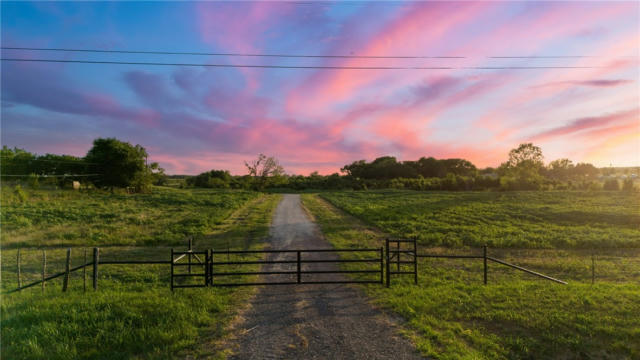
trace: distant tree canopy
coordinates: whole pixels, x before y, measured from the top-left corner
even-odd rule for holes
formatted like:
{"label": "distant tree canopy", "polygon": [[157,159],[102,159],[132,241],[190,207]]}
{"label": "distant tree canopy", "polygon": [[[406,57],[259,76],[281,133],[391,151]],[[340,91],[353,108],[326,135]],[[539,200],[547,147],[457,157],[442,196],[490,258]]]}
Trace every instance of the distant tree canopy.
{"label": "distant tree canopy", "polygon": [[[234,176],[225,170],[212,170],[193,176],[181,176],[180,186],[215,188],[250,189],[258,190],[284,188],[300,190],[309,189],[363,189],[392,188],[422,190],[446,190],[450,191],[495,189],[504,190],[570,189],[593,190],[601,189],[635,191],[639,169],[626,168],[624,176],[616,176],[617,169],[612,167],[599,169],[588,163],[574,164],[571,160],[564,158],[551,161],[545,167],[542,150],[531,143],[525,143],[510,151],[508,160],[496,168],[477,169],[475,165],[463,158],[437,159],[433,157],[423,157],[414,161],[399,161],[393,156],[379,157],[370,162],[359,160],[340,168],[343,174],[319,175],[316,171],[307,176],[285,174],[284,169],[276,158],[260,154],[251,162],[244,162],[248,175]],[[98,138],[84,158],[67,155],[37,155],[18,148],[11,149],[5,146],[1,149],[0,170],[3,180],[16,179],[26,182],[33,187],[40,186],[38,178],[46,177],[46,184],[63,185],[74,179],[93,183],[99,187],[132,187],[139,191],[149,190],[151,184],[160,185],[166,184],[168,177],[158,163],[146,164],[147,152],[141,145],[135,145],[112,138]]]}
{"label": "distant tree canopy", "polygon": [[210,188],[227,188],[231,187],[232,177],[228,171],[224,170],[211,170],[192,177],[186,178],[186,184],[190,186]]}
{"label": "distant tree canopy", "polygon": [[511,190],[534,190],[538,189],[542,186],[544,179],[541,173],[544,169],[542,150],[531,143],[522,143],[517,149],[512,149],[509,153],[509,159],[499,167],[499,172],[502,176],[502,184],[503,188]]}
{"label": "distant tree canopy", "polygon": [[395,157],[387,156],[380,157],[369,163],[364,160],[360,160],[344,166],[341,170],[344,173],[358,179],[391,179],[398,178],[437,177],[443,178],[450,174],[461,176],[474,176],[477,170],[475,166],[469,161],[462,159],[445,159],[439,160],[432,157],[427,158],[423,157],[416,161],[408,161],[398,162]]}
{"label": "distant tree canopy", "polygon": [[146,162],[148,155],[144,147],[137,145],[134,146],[129,143],[118,140],[114,138],[99,138],[94,140],[93,145],[85,157],[86,162],[93,164],[94,168],[100,175],[94,179],[94,185],[101,187],[133,187],[138,191],[145,191],[153,184],[162,185],[166,180],[166,176],[163,169],[155,162],[148,165]]}
{"label": "distant tree canopy", "polygon": [[518,148],[512,149],[509,153],[509,158],[506,164],[507,167],[512,168],[522,167],[541,168],[544,166],[543,159],[544,159],[541,148],[530,143],[524,143],[520,144]]}
{"label": "distant tree canopy", "polygon": [[546,172],[549,178],[562,181],[568,180],[572,176],[572,171],[575,167],[571,160],[564,158],[562,159],[554,160],[548,164]]}
{"label": "distant tree canopy", "polygon": [[43,175],[41,174],[62,176],[66,175],[85,174],[92,170],[91,165],[81,158],[68,155],[55,155],[53,154],[37,155],[18,148],[11,149],[4,145],[0,153],[0,162],[2,174],[7,175],[30,175],[28,174]]}
{"label": "distant tree canopy", "polygon": [[68,155],[57,155],[51,154],[37,155],[18,148],[11,149],[5,146],[1,149],[0,168],[0,173],[4,179],[36,179],[29,182],[37,181],[39,177],[47,177],[47,183],[53,185],[62,185],[71,180],[79,180],[83,182],[89,182],[99,187],[133,187],[138,191],[148,190],[151,184],[160,185],[165,184],[167,177],[157,162],[146,165],[147,152],[141,145],[132,146],[131,144],[112,138],[105,139],[99,138],[94,141],[93,146],[84,158]]}
{"label": "distant tree canopy", "polygon": [[253,187],[258,190],[261,190],[270,185],[279,185],[284,179],[285,172],[283,168],[275,157],[268,157],[262,153],[259,154],[257,159],[250,162],[245,161],[244,163],[249,175],[253,180]]}
{"label": "distant tree canopy", "polygon": [[94,182],[97,186],[104,187],[125,187],[134,185],[137,182],[145,182],[145,173],[147,169],[145,165],[145,161],[148,155],[146,151],[142,146],[138,145],[133,146],[127,142],[120,141],[114,138],[99,138],[94,140],[93,145],[85,157],[86,161],[95,164],[95,167],[102,176],[97,177]]}

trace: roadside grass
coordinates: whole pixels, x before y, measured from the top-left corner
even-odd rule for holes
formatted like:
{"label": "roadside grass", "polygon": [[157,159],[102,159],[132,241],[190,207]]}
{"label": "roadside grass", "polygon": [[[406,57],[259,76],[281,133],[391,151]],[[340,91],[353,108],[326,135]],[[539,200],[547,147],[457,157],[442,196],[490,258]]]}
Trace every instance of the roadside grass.
{"label": "roadside grass", "polygon": [[[488,285],[483,285],[482,260],[438,259],[418,259],[419,283],[415,286],[411,275],[393,277],[390,289],[377,285],[361,286],[377,305],[402,316],[406,321],[404,335],[410,338],[423,355],[438,359],[523,359],[538,358],[561,359],[573,358],[588,359],[640,359],[640,248],[599,251],[595,258],[596,272],[595,285],[591,284],[592,250],[576,249],[490,249],[490,255],[569,281],[569,285],[557,284],[490,262]],[[302,195],[304,205],[316,220],[328,241],[336,248],[380,247],[388,234],[348,214],[315,195]],[[419,253],[435,253],[478,254],[479,248],[421,247]],[[386,206],[384,197],[376,195],[371,207]],[[346,265],[347,269],[357,269],[356,265]],[[377,221],[371,219],[371,224],[378,225]],[[413,200],[409,198],[407,202],[410,207]]]}
{"label": "roadside grass", "polygon": [[352,215],[378,228],[392,236],[403,237],[417,237],[421,245],[456,247],[465,246],[480,246],[487,244],[491,247],[534,248],[640,247],[640,193],[616,192],[559,191],[545,192],[425,192],[394,190],[356,192],[350,191],[321,193],[321,197]]}
{"label": "roadside grass", "polygon": [[[169,288],[169,265],[99,265],[98,291],[91,289],[91,268],[87,268],[87,291],[83,292],[83,270],[72,273],[69,292],[61,293],[62,277],[48,282],[43,292],[40,285],[12,294],[3,294],[0,307],[2,348],[0,357],[8,359],[149,359],[194,356],[225,357],[224,350],[215,344],[226,334],[226,329],[235,313],[256,289],[250,288],[197,288],[177,289],[172,293]],[[258,249],[263,247],[274,210],[280,199],[279,195],[258,195],[233,212],[226,212],[230,217],[218,220],[218,225],[194,239],[194,249]],[[169,260],[169,246],[144,247],[101,246],[100,261],[133,259],[142,260]],[[38,249],[22,249],[22,284],[40,279],[42,251]],[[2,250],[2,289],[5,291],[16,287],[16,249]],[[65,249],[51,247],[47,252],[47,274],[62,272],[64,268]],[[84,262],[84,249],[76,247],[72,249],[72,267]],[[176,250],[186,250],[186,242],[182,238]],[[208,210],[203,206],[200,211],[206,214]],[[212,191],[224,198],[224,193]],[[87,261],[92,261],[89,250]]]}
{"label": "roadside grass", "polygon": [[186,236],[201,236],[220,226],[229,215],[251,200],[260,197],[258,192],[202,189],[178,189],[156,186],[151,194],[114,194],[104,191],[42,190],[24,189],[8,186],[2,186],[0,204],[3,210],[0,216],[2,224],[2,249],[23,247],[92,246],[119,245],[142,246],[167,245],[182,245]]}

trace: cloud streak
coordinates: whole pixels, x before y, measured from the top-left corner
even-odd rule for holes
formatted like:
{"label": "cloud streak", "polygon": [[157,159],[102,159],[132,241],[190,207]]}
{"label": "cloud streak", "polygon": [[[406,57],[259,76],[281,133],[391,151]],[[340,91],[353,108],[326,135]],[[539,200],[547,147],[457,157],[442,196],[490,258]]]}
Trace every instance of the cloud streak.
{"label": "cloud streak", "polygon": [[[621,112],[599,116],[576,119],[565,125],[554,128],[534,135],[530,140],[537,141],[542,141],[550,138],[561,137],[578,133],[586,130],[605,127],[611,125],[622,125],[625,130],[629,126],[638,126],[640,119],[640,109],[637,108]],[[610,129],[599,129],[596,133],[600,136],[604,135],[606,136]]]}

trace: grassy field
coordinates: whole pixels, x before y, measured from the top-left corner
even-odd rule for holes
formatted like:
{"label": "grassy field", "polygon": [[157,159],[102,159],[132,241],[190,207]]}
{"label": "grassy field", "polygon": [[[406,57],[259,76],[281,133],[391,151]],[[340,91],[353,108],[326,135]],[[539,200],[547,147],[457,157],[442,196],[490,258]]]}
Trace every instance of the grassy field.
{"label": "grassy field", "polygon": [[320,195],[336,206],[393,236],[404,237],[417,237],[420,244],[435,246],[480,246],[486,244],[492,247],[537,248],[640,247],[640,193],[556,191],[550,192],[429,192],[403,191],[369,191],[365,192],[330,192]]}
{"label": "grassy field", "polygon": [[[591,284],[592,251],[582,249],[490,249],[490,255],[566,280],[568,285],[557,284],[493,263],[489,265],[489,285],[482,285],[482,260],[419,259],[419,285],[413,285],[411,276],[394,276],[391,288],[374,285],[363,287],[379,306],[402,316],[407,321],[405,333],[425,356],[438,359],[627,359],[640,358],[640,250],[635,243],[624,242],[633,249],[601,249],[597,251],[595,285]],[[483,218],[493,219],[478,229],[465,229],[488,241],[494,236],[496,226],[522,216],[511,216],[505,208],[513,209],[517,215],[526,212],[498,200],[493,214],[490,207],[482,207],[479,199],[497,197],[501,194],[395,192],[331,193],[321,195],[359,218],[352,216],[315,195],[303,195],[304,205],[315,218],[327,239],[336,247],[380,247],[388,233],[398,236],[418,235],[416,229],[428,229],[430,224],[438,224],[436,235],[429,234],[420,237],[421,244],[442,243],[433,240],[443,237],[448,213],[452,224],[460,223],[460,213],[470,213],[472,221],[480,216],[470,210],[483,208]],[[536,225],[536,229],[552,228],[538,239],[552,239],[560,230],[555,226],[590,228],[589,222],[599,214],[621,214],[622,219],[607,217],[608,226],[600,225],[604,234],[613,234],[618,226],[624,230],[627,223],[637,221],[637,205],[629,200],[618,205],[599,196],[593,198],[580,194],[574,199],[567,193],[547,193],[513,194],[522,208],[537,208],[536,204],[526,204],[525,199],[534,199],[539,203],[555,203],[554,209],[576,209],[575,203],[591,204],[575,212],[584,214],[581,221],[576,215],[571,223],[560,221],[556,218]],[[479,248],[461,247],[433,247],[422,245],[418,252],[468,254],[479,253]],[[414,213],[410,223],[403,221],[401,214]],[[628,226],[626,230],[637,239],[638,229]],[[533,233],[526,229],[523,222],[518,222],[523,234]],[[511,246],[531,246],[532,242],[524,241]],[[444,214],[429,215],[430,209]],[[449,203],[450,207],[438,206],[443,202]],[[448,238],[454,237],[452,229]]]}
{"label": "grassy field", "polygon": [[155,188],[151,194],[113,194],[101,191],[82,192],[65,190],[27,190],[9,186],[2,186],[1,206],[3,210],[1,215],[3,248],[55,246],[156,245],[182,245],[186,236],[200,236],[206,234],[219,225],[231,214],[249,201],[258,197],[260,193],[245,191],[224,191],[193,189]]}
{"label": "grassy field", "polygon": [[[1,355],[2,359],[131,359],[148,359],[196,356],[224,357],[223,347],[218,344],[233,316],[253,292],[253,288],[235,289],[177,289],[173,294],[169,288],[169,265],[100,265],[99,291],[93,292],[89,278],[87,292],[83,292],[83,275],[81,270],[72,274],[69,292],[61,293],[61,278],[46,283],[44,291],[38,286],[16,293],[3,295],[0,307],[2,344]],[[100,211],[115,214],[114,222],[121,224],[124,229],[112,228],[121,234],[137,234],[141,225],[127,223],[127,213],[121,214],[116,209],[127,209],[131,216],[138,210],[154,216],[146,228],[152,228],[162,238],[147,240],[156,246],[108,246],[122,243],[118,236],[85,245],[102,245],[100,260],[148,259],[169,260],[170,247],[185,249],[184,233],[171,230],[167,226],[181,222],[191,216],[209,223],[195,233],[194,249],[261,248],[267,235],[272,215],[280,196],[244,192],[161,190],[157,193],[146,195],[117,195],[113,198],[106,194],[85,194],[57,192],[49,194],[43,191],[28,194],[28,201],[20,208],[29,210],[18,215],[34,220],[33,227],[46,233],[46,222],[37,219],[37,205],[28,202],[41,202],[43,198],[52,197],[63,205],[66,198],[77,214],[100,203],[102,197],[105,202]],[[13,248],[2,250],[2,287],[5,291],[16,287],[16,246],[27,240],[27,231],[14,228],[8,234],[22,234],[23,240],[13,243],[3,227],[3,247],[6,240]],[[23,284],[40,279],[42,250],[21,249]],[[65,253],[63,248],[47,248],[47,275],[62,271]],[[72,219],[63,217],[65,226],[74,231],[82,231],[83,227],[98,228],[106,223],[91,224],[86,217],[79,215]],[[84,248],[75,246],[72,250],[72,267],[84,261]],[[199,205],[181,202],[179,194],[185,194]],[[136,240],[125,240],[126,244],[139,244]],[[162,234],[172,234],[165,239]],[[207,213],[214,218],[207,220]]]}

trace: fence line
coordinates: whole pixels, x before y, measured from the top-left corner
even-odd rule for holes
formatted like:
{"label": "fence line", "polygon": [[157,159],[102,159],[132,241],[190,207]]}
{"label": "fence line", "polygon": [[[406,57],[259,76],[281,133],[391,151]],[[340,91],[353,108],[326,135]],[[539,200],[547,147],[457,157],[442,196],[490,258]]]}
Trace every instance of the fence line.
{"label": "fence line", "polygon": [[[220,277],[254,275],[295,275],[295,282],[284,281],[279,284],[294,284],[303,283],[314,284],[327,282],[303,281],[299,278],[304,274],[371,274],[380,273],[380,280],[362,281],[354,280],[348,282],[384,283],[386,274],[387,287],[391,284],[392,275],[414,275],[414,283],[417,283],[418,276],[417,265],[417,258],[472,259],[483,259],[483,283],[488,284],[488,263],[492,262],[551,281],[562,284],[567,284],[567,282],[512,263],[488,254],[487,246],[482,248],[482,254],[446,254],[420,253],[415,239],[386,240],[396,246],[387,246],[385,255],[384,248],[341,249],[277,250],[224,250],[214,253],[219,254],[227,253],[227,257],[231,254],[239,255],[252,254],[259,255],[279,253],[296,253],[298,258],[291,260],[258,260],[236,261],[231,260],[216,262],[210,260],[211,265],[204,274],[195,276],[204,276],[213,280],[213,276]],[[95,291],[98,287],[99,265],[170,265],[179,267],[186,266],[190,269],[194,265],[202,265],[208,262],[204,252],[195,252],[192,248],[192,239],[189,239],[189,250],[181,252],[174,252],[179,258],[171,260],[112,260],[100,261],[100,248],[93,248],[93,261],[87,261],[87,252],[85,248],[83,264],[74,267],[70,266],[71,249],[67,250],[65,270],[51,275],[46,275],[47,259],[46,250],[42,250],[42,264],[41,279],[27,284],[24,283],[24,262],[22,249],[18,249],[16,257],[16,269],[18,280],[18,287],[4,293],[14,293],[40,284],[44,292],[46,282],[64,276],[62,291],[68,289],[71,273],[82,270],[83,289],[86,293],[87,267],[92,267],[92,284]],[[301,265],[315,263],[379,263],[382,270],[302,270]],[[263,271],[213,272],[214,267],[237,265],[253,265],[277,264],[297,264],[296,271]],[[367,251],[379,253],[378,257],[355,259],[299,259],[300,253],[352,253]],[[603,249],[593,249],[591,256],[591,283],[595,283],[596,271],[596,252]],[[497,250],[553,250],[555,249],[504,249]],[[239,286],[243,285],[219,283],[214,286]],[[251,282],[244,285],[266,285],[262,282]],[[402,266],[413,266],[410,271],[403,271]],[[189,263],[176,263],[183,258],[187,259]],[[205,262],[201,259],[198,255],[205,255]],[[209,253],[212,259],[214,252],[212,248]],[[331,283],[344,283],[343,280]],[[401,247],[409,244],[409,248]],[[394,268],[390,267],[395,263]]]}
{"label": "fence line", "polygon": [[[389,287],[391,275],[397,274],[402,275],[414,274],[415,278],[414,283],[417,284],[417,258],[437,258],[460,259],[483,259],[483,284],[488,285],[488,261],[492,261],[554,282],[566,285],[567,282],[548,276],[526,268],[506,262],[497,258],[488,256],[488,249],[487,245],[483,245],[483,255],[436,254],[419,254],[417,248],[417,242],[415,238],[411,240],[402,240],[386,239],[387,259],[387,287]],[[400,271],[400,264],[413,264],[413,271]],[[400,249],[400,243],[413,243],[413,251],[410,249]],[[406,254],[413,257],[413,261],[404,261],[400,260],[401,254]],[[390,271],[390,265],[395,257],[398,271]],[[390,243],[396,243],[396,250],[390,250]],[[393,253],[393,257],[388,255]]]}

